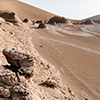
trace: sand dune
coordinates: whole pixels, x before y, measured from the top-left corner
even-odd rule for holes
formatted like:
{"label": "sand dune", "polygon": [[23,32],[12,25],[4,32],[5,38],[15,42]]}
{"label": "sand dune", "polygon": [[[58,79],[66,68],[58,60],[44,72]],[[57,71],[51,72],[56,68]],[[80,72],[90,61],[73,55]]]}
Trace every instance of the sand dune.
{"label": "sand dune", "polygon": [[97,16],[93,16],[85,19],[88,19],[96,21],[100,21],[100,15],[95,15]]}
{"label": "sand dune", "polygon": [[44,20],[47,20],[54,15],[50,13],[35,7],[29,5],[16,0],[0,0],[0,10],[5,10],[5,9],[13,11],[17,13],[17,14],[21,19],[28,18],[31,20],[42,20],[40,19]]}

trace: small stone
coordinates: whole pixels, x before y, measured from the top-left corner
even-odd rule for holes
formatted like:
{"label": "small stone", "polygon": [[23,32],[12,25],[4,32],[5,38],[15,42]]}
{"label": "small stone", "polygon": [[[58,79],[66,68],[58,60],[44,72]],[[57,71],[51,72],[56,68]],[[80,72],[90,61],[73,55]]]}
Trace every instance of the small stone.
{"label": "small stone", "polygon": [[28,19],[26,18],[22,21],[24,22],[28,22]]}

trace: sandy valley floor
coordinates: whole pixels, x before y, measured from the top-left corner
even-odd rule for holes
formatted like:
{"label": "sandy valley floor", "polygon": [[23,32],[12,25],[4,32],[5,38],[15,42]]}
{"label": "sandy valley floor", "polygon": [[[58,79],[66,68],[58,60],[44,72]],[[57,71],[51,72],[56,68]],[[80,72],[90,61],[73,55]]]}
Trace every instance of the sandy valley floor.
{"label": "sandy valley floor", "polygon": [[[87,98],[90,100],[99,100],[100,98],[100,43],[99,28],[100,26],[95,25],[91,26],[92,25],[86,26],[69,26],[65,24],[62,25],[60,24],[56,26],[48,25],[47,24],[48,28],[46,29],[33,29],[34,32],[35,30],[36,35],[34,36],[32,41],[36,48],[42,56],[57,67],[61,72],[63,81],[67,84],[71,86],[71,87],[75,92],[80,99],[81,100],[85,100],[83,99]],[[95,28],[95,27],[97,28],[98,26],[98,32]]]}

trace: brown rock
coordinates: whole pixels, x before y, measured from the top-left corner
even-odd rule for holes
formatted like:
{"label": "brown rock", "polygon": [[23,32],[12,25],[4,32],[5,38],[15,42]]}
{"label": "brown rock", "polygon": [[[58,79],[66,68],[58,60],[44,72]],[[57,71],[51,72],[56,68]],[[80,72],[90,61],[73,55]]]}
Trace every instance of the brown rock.
{"label": "brown rock", "polygon": [[33,57],[27,53],[23,51],[13,47],[6,47],[5,49],[4,47],[3,53],[7,60],[10,65],[11,63],[11,66],[13,66],[17,68],[18,68],[19,71],[20,69],[23,73],[29,77],[31,77],[33,74],[33,66],[34,62],[33,61]]}
{"label": "brown rock", "polygon": [[22,21],[24,22],[28,22],[28,19],[26,18]]}
{"label": "brown rock", "polygon": [[66,23],[67,19],[66,21],[66,18],[57,16],[53,16],[55,17],[50,18],[48,22],[48,24],[53,24],[54,25],[56,23]]}
{"label": "brown rock", "polygon": [[[30,93],[30,91],[28,87],[29,86],[24,86],[23,82],[22,84],[14,86],[14,87],[10,89],[10,90],[12,94],[11,93],[12,97],[12,100],[32,100]],[[24,81],[25,81],[25,80],[24,79]]]}
{"label": "brown rock", "polygon": [[47,79],[47,80],[41,83],[40,85],[52,88],[57,88],[58,87],[57,82],[53,81],[54,80]]}
{"label": "brown rock", "polygon": [[14,85],[18,83],[16,76],[16,74],[3,66],[0,66],[0,82],[1,82],[7,85]]}
{"label": "brown rock", "polygon": [[42,23],[42,20],[38,20],[34,23]]}
{"label": "brown rock", "polygon": [[11,93],[10,93],[9,89],[5,89],[4,87],[0,87],[0,95],[4,97],[10,97]]}
{"label": "brown rock", "polygon": [[2,10],[1,12],[0,10],[0,17],[4,18],[6,21],[15,22],[16,21],[15,18],[15,13],[11,11],[6,10]]}
{"label": "brown rock", "polygon": [[38,27],[39,28],[46,28],[46,25],[44,23],[40,23]]}

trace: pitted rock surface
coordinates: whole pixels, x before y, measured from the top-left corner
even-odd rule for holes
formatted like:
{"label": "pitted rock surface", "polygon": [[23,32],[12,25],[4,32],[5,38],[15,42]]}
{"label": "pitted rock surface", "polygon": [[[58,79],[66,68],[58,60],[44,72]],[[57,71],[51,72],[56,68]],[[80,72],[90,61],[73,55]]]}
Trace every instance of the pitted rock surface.
{"label": "pitted rock surface", "polygon": [[1,82],[7,85],[14,85],[18,83],[16,76],[16,74],[3,66],[0,66],[0,82]]}
{"label": "pitted rock surface", "polygon": [[3,53],[7,60],[9,64],[12,64],[10,65],[18,68],[18,70],[21,70],[24,74],[29,76],[29,77],[33,76],[33,68],[34,62],[33,61],[33,57],[27,53],[14,47],[6,47],[5,49],[4,47]]}
{"label": "pitted rock surface", "polygon": [[2,100],[1,97],[3,97],[3,100],[32,100],[31,93],[27,82],[25,78],[22,76],[17,77],[15,72],[12,71],[6,68],[4,67],[6,66],[0,66],[0,100]]}

